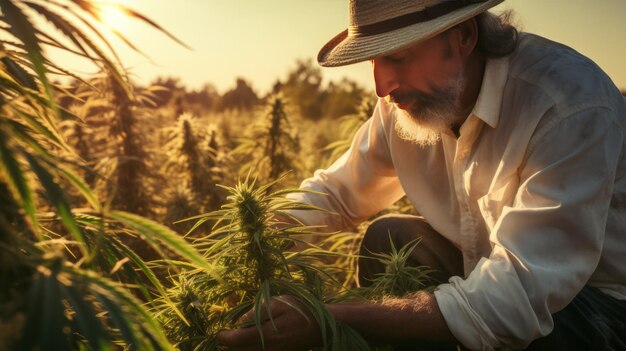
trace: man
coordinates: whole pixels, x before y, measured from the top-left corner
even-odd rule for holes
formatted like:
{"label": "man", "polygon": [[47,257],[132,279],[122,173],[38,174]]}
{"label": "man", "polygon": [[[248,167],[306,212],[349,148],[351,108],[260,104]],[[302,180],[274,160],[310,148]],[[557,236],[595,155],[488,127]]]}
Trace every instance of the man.
{"label": "man", "polygon": [[[393,216],[376,220],[366,232],[362,252],[383,250],[389,232],[397,243],[406,243],[416,237],[424,238],[411,257],[416,264],[426,264],[438,270],[444,280],[432,294],[426,293],[382,303],[328,305],[335,318],[360,332],[368,339],[412,347],[431,343],[426,348],[458,344],[467,349],[592,350],[626,350],[626,161],[623,157],[626,104],[616,87],[594,63],[569,48],[533,35],[522,33],[486,11],[503,0],[473,1],[417,0],[351,0],[350,26],[324,46],[317,58],[322,66],[338,66],[371,59],[379,102],[371,119],[358,132],[350,150],[328,169],[318,171],[301,186],[329,195],[299,194],[298,199],[339,213],[339,217],[323,213],[297,215],[307,224],[326,224],[330,231],[353,226],[385,208],[406,194],[423,217]],[[271,302],[275,327],[264,325],[266,348],[272,350],[303,349],[320,343],[318,328],[289,306],[298,303],[289,297]],[[234,350],[260,349],[257,329],[250,328],[220,333],[217,339]],[[362,285],[381,268],[365,261],[358,263]]]}

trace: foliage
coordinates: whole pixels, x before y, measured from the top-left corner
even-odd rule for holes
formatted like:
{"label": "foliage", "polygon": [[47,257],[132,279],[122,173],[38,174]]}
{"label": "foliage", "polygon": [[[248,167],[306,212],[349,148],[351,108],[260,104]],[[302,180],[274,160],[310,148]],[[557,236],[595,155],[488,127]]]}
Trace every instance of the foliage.
{"label": "foliage", "polygon": [[155,217],[156,198],[152,195],[158,178],[151,171],[153,159],[151,154],[146,148],[145,123],[139,125],[142,120],[150,119],[147,106],[152,104],[155,97],[153,87],[139,89],[126,82],[130,87],[123,86],[109,74],[105,73],[83,82],[73,85],[71,99],[66,101],[66,106],[81,119],[77,121],[63,122],[66,137],[88,167],[82,169],[85,178],[113,207]]}
{"label": "foliage", "polygon": [[[249,169],[254,169],[261,179],[268,181],[274,181],[283,173],[290,170],[298,169],[298,154],[300,150],[299,138],[296,132],[292,127],[287,113],[286,102],[280,93],[268,99],[264,118],[258,121],[251,129],[249,134],[240,140],[240,144],[233,150],[233,157],[242,161],[240,165],[242,170]],[[292,177],[298,176],[292,173]]]}
{"label": "foliage", "polygon": [[298,109],[299,113],[304,119],[317,120],[324,118],[335,118],[356,112],[355,107],[358,103],[365,92],[358,84],[345,78],[337,83],[331,82],[324,88],[321,71],[310,59],[308,60],[297,60],[294,68],[287,73],[287,79],[283,82],[278,82],[274,88],[274,93],[282,91],[285,97],[294,103]]}
{"label": "foliage", "polygon": [[[166,223],[172,223],[192,216],[200,212],[205,212],[218,209],[224,199],[224,191],[215,185],[222,182],[223,170],[220,166],[223,156],[219,151],[216,132],[213,128],[209,133],[192,115],[184,114],[179,117],[178,126],[167,131],[170,140],[165,146],[168,157],[166,161],[164,173],[177,185],[172,188],[174,193],[169,196],[165,206],[166,210],[165,219]],[[185,233],[190,228],[188,223],[177,223],[173,225],[178,228],[180,232]]]}
{"label": "foliage", "polygon": [[288,76],[281,88],[286,97],[296,103],[300,113],[304,118],[313,119],[319,119],[322,115],[322,110],[321,99],[323,92],[321,88],[322,80],[321,72],[319,68],[313,65],[311,60],[297,60],[295,68],[288,73]]}
{"label": "foliage", "polygon": [[[172,349],[161,329],[139,300],[130,293],[131,284],[141,283],[138,292],[146,297],[164,289],[145,262],[123,243],[122,236],[141,236],[158,252],[168,251],[206,271],[214,271],[189,244],[165,227],[132,214],[110,210],[99,201],[97,196],[72,168],[82,163],[61,136],[58,123],[63,120],[79,121],[78,117],[55,103],[55,97],[64,88],[49,81],[48,74],[73,75],[47,59],[42,48],[48,44],[87,58],[107,71],[122,96],[131,93],[122,73],[100,46],[109,47],[103,36],[88,20],[98,18],[99,5],[81,0],[38,3],[29,1],[1,0],[0,6],[3,16],[0,20],[0,28],[8,37],[0,42],[0,192],[0,326],[11,325],[10,335],[2,335],[0,349],[107,349],[124,345],[140,349]],[[31,15],[45,19],[59,30],[57,37],[47,34],[31,21]],[[76,208],[69,199],[70,190],[82,195],[84,208]],[[159,26],[140,14],[123,7],[128,14],[160,30]],[[85,24],[80,29],[74,23]]]}
{"label": "foliage", "polygon": [[330,151],[331,153],[329,159],[333,161],[335,160],[348,150],[354,137],[361,126],[372,116],[376,102],[376,100],[370,97],[364,97],[361,101],[357,111],[357,113],[344,116],[339,121],[340,127],[339,125],[340,134],[339,139],[331,143],[324,148],[325,151]]}
{"label": "foliage", "polygon": [[242,78],[236,78],[236,87],[228,91],[223,95],[220,108],[222,111],[226,110],[249,111],[259,102],[258,96],[250,86],[248,82]]}
{"label": "foliage", "polygon": [[[184,323],[183,319],[173,313],[167,305],[162,309],[161,318],[171,340],[182,350],[216,350],[215,335],[221,329],[239,327],[236,320],[246,311],[255,308],[254,325],[260,330],[260,309],[268,306],[271,298],[286,294],[294,296],[304,303],[319,325],[324,340],[329,340],[328,331],[337,338],[332,343],[345,342],[345,350],[352,349],[349,345],[364,343],[358,334],[351,334],[343,327],[344,333],[337,332],[337,326],[332,316],[325,308],[324,299],[329,291],[337,290],[329,288],[329,274],[319,268],[318,262],[331,253],[306,243],[301,237],[314,234],[312,228],[303,226],[288,212],[292,210],[316,210],[311,206],[297,203],[285,198],[285,194],[296,190],[288,189],[271,192],[274,183],[256,187],[255,182],[247,179],[234,187],[224,187],[229,192],[228,201],[219,211],[196,217],[198,227],[207,221],[217,221],[211,233],[207,236],[196,240],[194,244],[208,260],[222,267],[218,280],[197,270],[188,270],[173,280],[169,298],[175,302],[189,324]],[[296,247],[301,249],[294,251],[289,250]]]}
{"label": "foliage", "polygon": [[160,108],[164,107],[172,102],[175,97],[183,93],[185,89],[182,84],[178,78],[169,77],[165,78],[163,77],[159,77],[151,83],[152,86],[161,87],[155,93],[154,104],[155,102],[155,107]]}
{"label": "foliage", "polygon": [[381,263],[385,268],[385,272],[379,274],[375,277],[370,286],[360,288],[358,292],[353,291],[369,299],[380,300],[386,297],[403,297],[409,294],[422,290],[426,290],[434,288],[434,282],[430,275],[433,271],[429,267],[421,266],[412,266],[407,263],[410,254],[416,247],[419,243],[419,239],[413,240],[397,250],[393,242],[390,237],[391,253],[372,253],[373,257]]}
{"label": "foliage", "polygon": [[219,106],[221,102],[221,98],[215,88],[215,87],[210,84],[204,84],[200,89],[187,92],[184,96],[184,101],[190,110],[188,112],[196,114],[200,113],[203,111],[215,111]]}
{"label": "foliage", "polygon": [[[352,113],[363,92],[355,83],[346,80],[323,87],[320,71],[309,61],[299,61],[284,83],[277,82],[275,94],[261,100],[244,78],[238,78],[235,87],[220,96],[210,84],[190,92],[175,78],[162,78],[149,87],[133,85],[97,24],[99,8],[110,5],[83,0],[34,1],[26,0],[0,0],[0,39],[0,282],[0,349],[209,349],[216,349],[213,337],[218,328],[236,328],[236,319],[249,308],[262,305],[275,295],[288,294],[300,297],[325,332],[331,332],[327,346],[338,351],[370,348],[355,331],[336,323],[323,305],[351,287],[356,255],[330,253],[335,251],[354,252],[361,234],[333,233],[318,247],[302,239],[316,229],[304,226],[288,215],[287,210],[311,208],[284,199],[293,184],[323,163],[323,146],[336,139],[335,131],[319,129],[322,116],[331,117]],[[43,48],[52,46],[85,58],[100,67],[100,75],[83,79],[48,59]],[[364,109],[350,122],[342,123],[342,140],[347,141],[368,113]],[[122,5],[119,9],[172,37],[157,24]],[[260,180],[239,182],[235,187],[219,187],[215,184],[231,184],[250,169]],[[318,143],[304,151],[301,130]],[[119,32],[113,33],[135,50],[140,51]],[[41,27],[43,19],[57,31]],[[65,83],[50,80],[52,74],[62,78]],[[158,222],[169,224],[184,237]],[[190,217],[198,221],[174,222]],[[280,187],[277,178],[289,185]]]}
{"label": "foliage", "polygon": [[[355,82],[345,78],[337,82],[329,82],[324,94],[324,98],[322,108],[322,115],[329,118],[337,118],[351,114],[364,115],[366,119],[371,117],[376,100]],[[372,106],[363,105],[366,101]]]}

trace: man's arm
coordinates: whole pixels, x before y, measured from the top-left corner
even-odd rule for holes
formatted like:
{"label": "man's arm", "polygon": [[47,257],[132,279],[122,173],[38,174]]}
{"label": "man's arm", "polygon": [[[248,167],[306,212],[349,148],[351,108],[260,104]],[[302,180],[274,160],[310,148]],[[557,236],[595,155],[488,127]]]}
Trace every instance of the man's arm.
{"label": "man's arm", "polygon": [[335,304],[327,306],[337,321],[346,324],[357,331],[369,341],[388,343],[425,342],[455,342],[454,338],[447,326],[434,295],[426,292],[418,292],[413,298],[393,299],[388,299],[380,303],[371,303]]}
{"label": "man's arm", "polygon": [[[347,303],[326,305],[328,309],[337,321],[353,328],[369,341],[384,343],[453,343],[454,339],[439,309],[434,295],[419,291],[413,298],[399,299],[388,299],[381,303]],[[305,307],[292,296],[280,296],[271,302],[272,322],[262,313],[262,317],[265,321],[262,326],[264,339],[265,351],[278,350],[282,351],[295,350],[306,350],[323,344],[319,327],[309,313],[305,316],[300,311],[306,311]],[[217,337],[220,344],[228,346],[230,350],[262,350],[261,338],[258,330],[255,326],[246,328],[220,332]],[[243,321],[252,319],[254,314],[252,311],[242,317]],[[291,306],[298,306],[300,312]]]}

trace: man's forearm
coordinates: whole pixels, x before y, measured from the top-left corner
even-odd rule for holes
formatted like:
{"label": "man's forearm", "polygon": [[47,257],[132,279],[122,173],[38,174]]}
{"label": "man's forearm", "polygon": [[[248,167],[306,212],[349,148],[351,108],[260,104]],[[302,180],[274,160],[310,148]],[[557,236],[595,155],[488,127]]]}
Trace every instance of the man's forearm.
{"label": "man's forearm", "polygon": [[388,299],[380,303],[349,303],[328,305],[329,310],[334,316],[336,320],[353,328],[370,341],[395,343],[400,342],[454,342],[455,340],[447,325],[438,305],[434,295],[423,292],[420,292],[413,297],[400,299]]}

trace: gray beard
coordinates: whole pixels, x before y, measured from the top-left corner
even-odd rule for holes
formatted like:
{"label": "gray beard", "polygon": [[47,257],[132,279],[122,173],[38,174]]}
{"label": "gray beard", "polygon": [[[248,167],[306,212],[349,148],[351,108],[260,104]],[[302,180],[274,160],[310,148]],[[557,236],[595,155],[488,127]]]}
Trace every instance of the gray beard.
{"label": "gray beard", "polygon": [[461,95],[464,89],[465,84],[461,70],[457,77],[450,79],[446,85],[442,87],[431,86],[432,93],[426,93],[414,91],[408,94],[387,96],[388,100],[399,102],[406,101],[413,102],[408,111],[398,109],[396,115],[395,129],[399,136],[404,140],[412,142],[421,146],[427,146],[436,144],[441,138],[441,132],[448,130],[465,119],[461,111]]}

